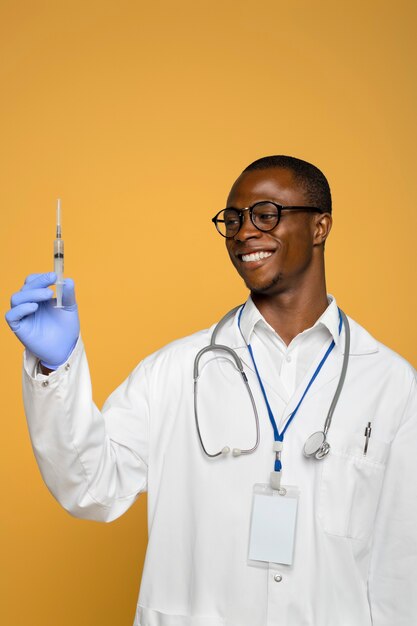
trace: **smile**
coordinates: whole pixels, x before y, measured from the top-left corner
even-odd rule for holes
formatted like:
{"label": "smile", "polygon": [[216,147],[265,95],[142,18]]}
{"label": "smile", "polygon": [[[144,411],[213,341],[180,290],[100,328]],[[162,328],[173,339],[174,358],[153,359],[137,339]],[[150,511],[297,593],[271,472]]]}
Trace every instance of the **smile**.
{"label": "smile", "polygon": [[242,261],[245,262],[249,262],[258,261],[269,257],[273,254],[271,252],[261,251],[257,252],[256,252],[249,254],[245,254],[241,256]]}

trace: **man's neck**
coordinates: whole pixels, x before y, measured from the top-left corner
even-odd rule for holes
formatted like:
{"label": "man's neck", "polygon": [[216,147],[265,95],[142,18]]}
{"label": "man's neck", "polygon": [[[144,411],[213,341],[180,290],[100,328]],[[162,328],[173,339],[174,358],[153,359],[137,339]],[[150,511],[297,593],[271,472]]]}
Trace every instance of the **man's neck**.
{"label": "man's neck", "polygon": [[287,345],[300,333],[313,326],[328,306],[326,287],[324,283],[322,288],[314,293],[308,291],[296,292],[285,292],[271,296],[267,296],[263,294],[251,294],[252,300],[265,319],[278,334]]}

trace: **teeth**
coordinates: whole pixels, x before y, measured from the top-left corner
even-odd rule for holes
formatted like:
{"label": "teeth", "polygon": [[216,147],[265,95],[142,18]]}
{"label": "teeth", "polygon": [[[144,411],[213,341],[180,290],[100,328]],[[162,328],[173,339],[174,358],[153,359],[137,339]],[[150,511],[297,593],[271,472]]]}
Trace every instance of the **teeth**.
{"label": "teeth", "polygon": [[261,260],[262,259],[270,257],[272,254],[271,252],[261,251],[259,252],[252,253],[250,254],[242,255],[242,259],[244,262],[257,261]]}

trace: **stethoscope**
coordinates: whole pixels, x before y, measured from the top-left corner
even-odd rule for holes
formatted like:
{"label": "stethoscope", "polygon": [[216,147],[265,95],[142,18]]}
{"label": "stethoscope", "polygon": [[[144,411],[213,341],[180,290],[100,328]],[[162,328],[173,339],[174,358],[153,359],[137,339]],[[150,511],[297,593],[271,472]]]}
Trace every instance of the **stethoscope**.
{"label": "stethoscope", "polygon": [[[220,330],[225,324],[243,305],[239,305],[227,313],[218,323],[215,327],[212,334],[210,344],[201,349],[197,354],[194,361],[194,412],[197,431],[200,443],[206,456],[212,458],[229,454],[232,450],[232,455],[236,457],[242,455],[251,454],[259,447],[260,435],[259,417],[254,398],[240,358],[232,348],[216,343],[216,338]],[[200,429],[197,404],[199,372],[199,363],[202,356],[212,351],[225,352],[232,358],[241,377],[251,402],[256,424],[256,440],[254,446],[248,449],[231,448],[226,446],[216,453],[209,453],[204,445]],[[344,312],[339,308],[340,314],[345,331],[345,341],[343,362],[338,384],[325,421],[323,431],[318,431],[309,436],[304,445],[303,452],[306,457],[320,460],[327,456],[330,450],[330,445],[326,438],[331,425],[334,411],[344,385],[348,365],[350,346],[350,328],[348,320]]]}

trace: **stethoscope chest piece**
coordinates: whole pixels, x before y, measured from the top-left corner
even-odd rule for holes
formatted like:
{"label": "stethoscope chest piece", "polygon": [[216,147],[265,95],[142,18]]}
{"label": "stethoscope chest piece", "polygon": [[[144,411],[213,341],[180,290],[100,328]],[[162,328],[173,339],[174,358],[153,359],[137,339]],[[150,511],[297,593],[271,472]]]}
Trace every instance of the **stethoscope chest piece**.
{"label": "stethoscope chest piece", "polygon": [[323,459],[330,451],[330,445],[327,441],[325,432],[321,431],[317,431],[308,437],[308,438],[304,445],[303,451],[305,456],[309,458],[315,458],[319,460]]}

